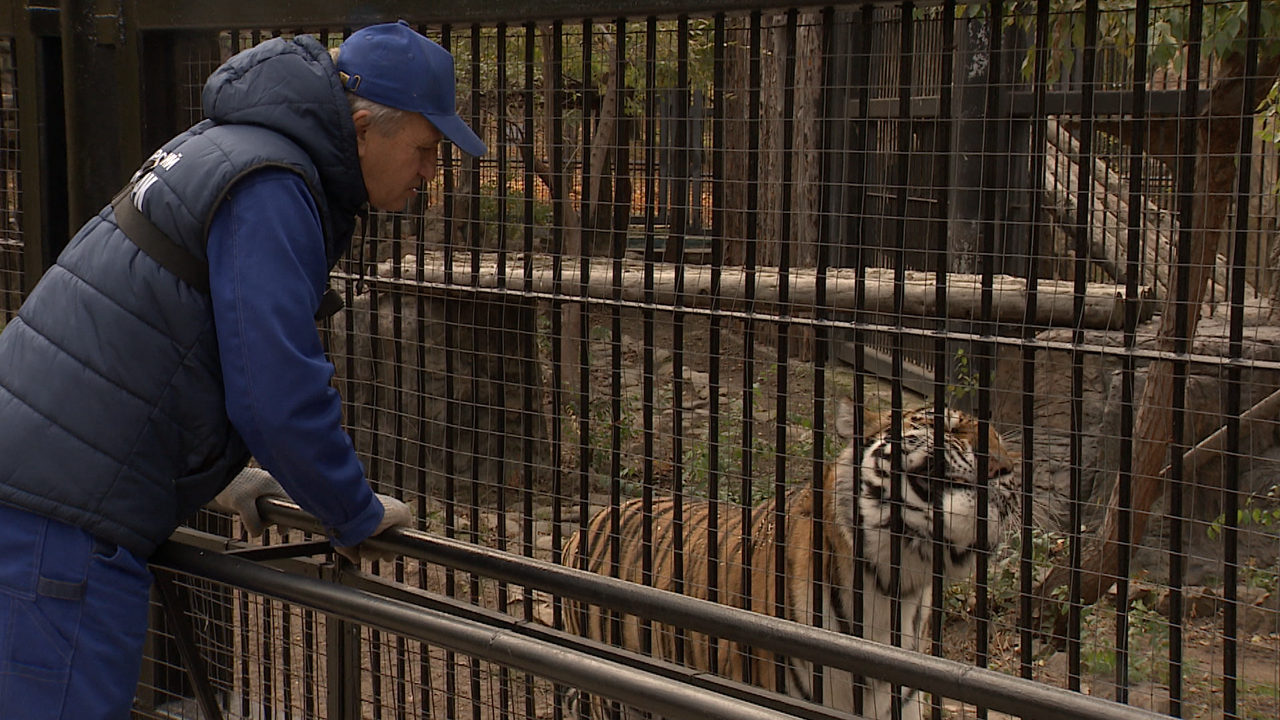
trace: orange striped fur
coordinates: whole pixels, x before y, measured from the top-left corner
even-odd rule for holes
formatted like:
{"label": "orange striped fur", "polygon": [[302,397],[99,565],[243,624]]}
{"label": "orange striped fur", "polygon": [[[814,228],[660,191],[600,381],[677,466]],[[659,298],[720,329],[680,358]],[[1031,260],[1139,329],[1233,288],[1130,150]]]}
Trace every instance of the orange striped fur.
{"label": "orange striped fur", "polygon": [[[849,443],[825,471],[821,497],[821,550],[815,554],[815,489],[799,486],[786,493],[780,517],[776,497],[753,507],[746,518],[740,506],[688,499],[678,506],[671,497],[654,499],[648,515],[640,498],[595,513],[584,530],[569,539],[562,555],[567,565],[692,596],[847,633],[857,630],[855,575],[861,573],[861,635],[878,642],[891,643],[892,593],[897,593],[901,621],[898,645],[914,651],[925,650],[932,604],[933,548],[940,543],[947,575],[953,579],[971,572],[977,546],[991,548],[1017,519],[1016,463],[998,433],[990,431],[986,458],[989,521],[983,542],[978,541],[977,420],[954,410],[943,415],[945,470],[933,471],[935,416],[930,410],[904,414],[902,442],[894,443],[887,421],[868,433],[858,458],[852,438],[854,403],[845,399],[841,404],[836,427]],[[616,623],[598,607],[567,603],[564,616],[568,631],[594,639],[613,642],[627,648],[816,702],[811,664],[689,632],[680,642],[676,627],[654,621],[648,634],[637,616],[625,615]],[[825,669],[822,702],[834,708],[853,712],[855,679],[845,672]],[[861,712],[871,718],[890,718],[895,695],[886,683],[868,679],[862,692]],[[920,718],[920,701],[908,688],[899,695],[904,720]],[[784,526],[784,585],[779,605],[776,569],[779,522]],[[902,500],[899,519],[888,510],[897,476]],[[676,576],[677,526],[682,543],[683,579]],[[944,532],[935,539],[933,515],[941,506]],[[893,564],[895,520],[899,521],[897,570]],[[652,578],[644,577],[645,555],[652,559]],[[644,526],[652,526],[652,543],[644,543]],[[815,585],[821,604],[821,615],[815,618]],[[712,557],[716,558],[714,579],[709,577]]]}

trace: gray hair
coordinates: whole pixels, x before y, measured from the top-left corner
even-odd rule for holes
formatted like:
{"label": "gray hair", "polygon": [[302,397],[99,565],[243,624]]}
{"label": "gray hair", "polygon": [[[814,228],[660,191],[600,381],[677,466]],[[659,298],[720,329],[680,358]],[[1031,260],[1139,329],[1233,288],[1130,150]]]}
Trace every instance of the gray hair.
{"label": "gray hair", "polygon": [[[394,133],[412,114],[411,112],[390,107],[367,99],[347,90],[345,94],[353,115],[362,110],[370,111],[370,127],[384,134]],[[329,52],[335,66],[339,55],[340,48],[329,48]],[[345,74],[339,75],[345,83]]]}

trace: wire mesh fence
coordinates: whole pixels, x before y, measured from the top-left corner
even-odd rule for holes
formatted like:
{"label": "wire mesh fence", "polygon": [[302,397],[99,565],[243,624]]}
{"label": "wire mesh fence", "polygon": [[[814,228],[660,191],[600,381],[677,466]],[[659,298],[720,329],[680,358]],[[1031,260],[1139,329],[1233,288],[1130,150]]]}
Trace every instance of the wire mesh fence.
{"label": "wire mesh fence", "polygon": [[0,177],[3,183],[0,187],[0,327],[15,314],[23,298],[24,248],[20,223],[20,180],[18,158],[19,138],[17,116],[16,81],[11,39],[0,37],[0,147]]}
{"label": "wire mesh fence", "polygon": [[[374,485],[414,505],[421,529],[524,556],[558,562],[850,634],[1181,717],[1275,717],[1280,710],[1276,431],[1280,362],[1274,318],[1277,192],[1275,7],[1259,2],[1094,3],[886,4],[665,17],[499,24],[419,28],[456,56],[461,112],[491,148],[483,159],[444,153],[441,174],[400,213],[374,213],[337,276],[348,306],[324,328],[352,435]],[[382,574],[465,602],[871,716],[976,717],[983,709],[723,643],[660,621],[592,614],[576,602],[443,567],[428,573],[407,562]],[[363,629],[360,717],[558,717],[570,712],[548,688],[477,661]],[[230,717],[326,717],[324,619],[235,594],[216,615],[234,631],[213,638]],[[186,42],[191,122],[198,120],[198,83],[229,54],[280,32],[234,30]],[[321,35],[335,48],[347,31],[333,27]]]}

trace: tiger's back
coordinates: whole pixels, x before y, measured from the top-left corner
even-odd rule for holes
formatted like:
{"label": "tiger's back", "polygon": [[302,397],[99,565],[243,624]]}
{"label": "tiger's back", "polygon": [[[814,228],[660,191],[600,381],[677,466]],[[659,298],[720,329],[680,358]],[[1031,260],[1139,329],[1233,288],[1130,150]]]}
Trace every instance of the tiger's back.
{"label": "tiger's back", "polygon": [[[978,539],[977,424],[971,417],[953,411],[944,416],[944,451],[934,454],[934,415],[926,412],[906,415],[898,453],[886,427],[859,443],[852,442],[852,402],[842,402],[836,428],[849,442],[825,471],[822,488],[794,487],[781,501],[774,497],[748,509],[700,500],[654,499],[648,511],[640,498],[596,513],[583,531],[571,537],[564,550],[565,564],[589,571],[886,643],[892,641],[889,618],[895,605],[901,616],[899,645],[911,650],[924,650],[929,627],[934,547],[942,547],[947,574],[954,576],[970,571],[976,547],[994,545],[1017,511],[1014,463],[998,434],[991,432],[986,459],[989,519],[984,543]],[[567,603],[564,622],[570,632],[831,706],[853,712],[855,679],[843,671],[826,670],[824,698],[814,698],[811,664],[696,633],[685,633],[659,620],[646,625],[635,616],[612,617],[598,607]],[[884,682],[867,681],[861,710],[870,717],[890,718],[891,690]],[[902,717],[919,717],[919,705],[908,692]],[[935,538],[933,516],[941,507],[944,533]],[[889,510],[892,500],[900,499],[899,511]],[[933,468],[939,455],[945,467]]]}

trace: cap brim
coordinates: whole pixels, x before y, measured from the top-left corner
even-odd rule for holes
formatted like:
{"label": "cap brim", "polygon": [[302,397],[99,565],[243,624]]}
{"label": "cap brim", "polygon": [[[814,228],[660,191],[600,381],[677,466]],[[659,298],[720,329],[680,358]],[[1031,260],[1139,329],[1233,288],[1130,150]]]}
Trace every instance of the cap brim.
{"label": "cap brim", "polygon": [[487,146],[476,134],[457,114],[449,115],[424,115],[445,137],[467,154],[478,157],[486,154]]}

